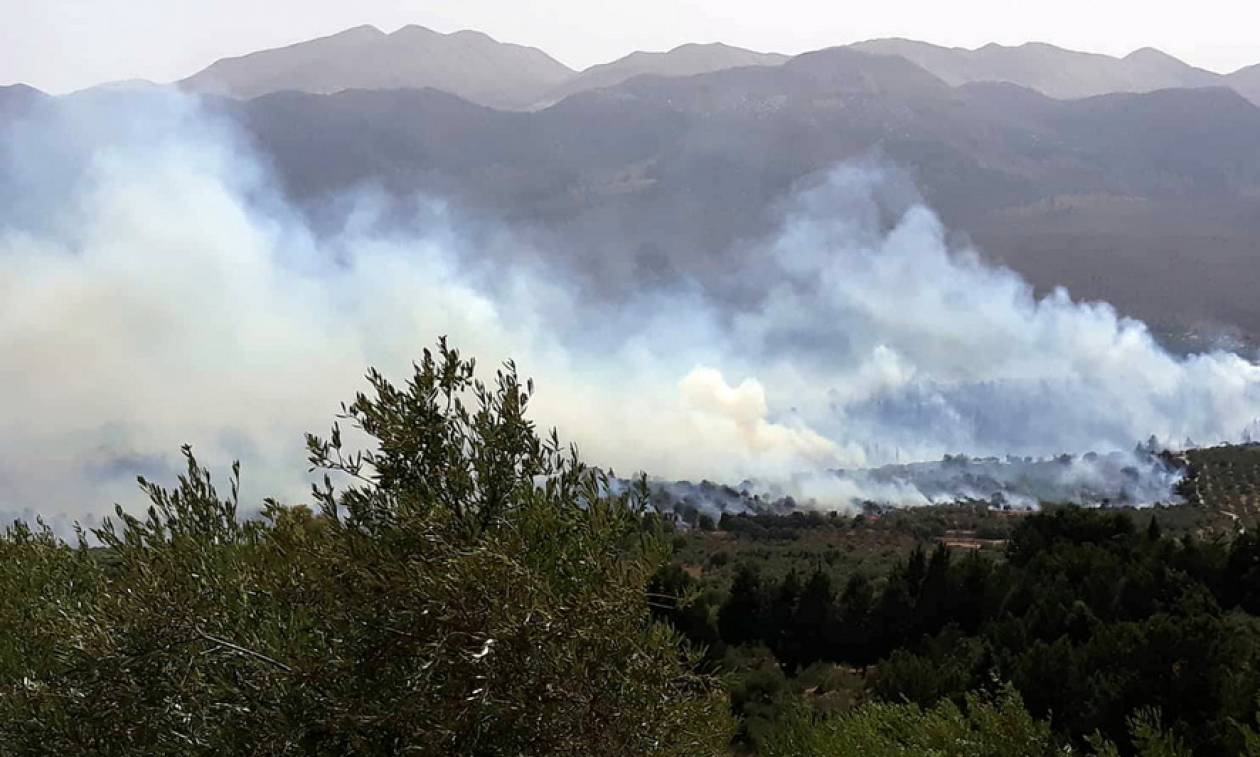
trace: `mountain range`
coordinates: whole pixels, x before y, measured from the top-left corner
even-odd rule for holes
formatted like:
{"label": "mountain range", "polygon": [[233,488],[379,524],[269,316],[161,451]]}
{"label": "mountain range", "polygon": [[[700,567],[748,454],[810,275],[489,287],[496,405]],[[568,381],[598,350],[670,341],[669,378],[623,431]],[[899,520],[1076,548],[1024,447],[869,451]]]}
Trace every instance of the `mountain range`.
{"label": "mountain range", "polygon": [[537,49],[498,42],[474,30],[444,35],[419,26],[406,26],[388,35],[372,26],[361,26],[328,37],[220,61],[178,84],[184,89],[197,93],[249,98],[280,90],[331,93],[347,89],[416,88],[431,87],[455,93],[471,101],[502,108],[523,108],[573,76],[572,70]]}
{"label": "mountain range", "polygon": [[1059,99],[1073,99],[1117,92],[1147,92],[1161,89],[1215,86],[1228,86],[1221,75],[1194,67],[1153,48],[1143,48],[1122,58],[1066,50],[1043,43],[1031,43],[1013,47],[991,44],[974,50],[941,47],[921,42],[901,39],[882,39],[854,44],[855,49],[876,54],[897,55],[913,62],[953,86],[977,82],[1001,82],[1017,84]]}
{"label": "mountain range", "polygon": [[[444,34],[412,25],[387,34],[372,26],[361,26],[327,37],[219,61],[178,84],[189,91],[246,99],[286,89],[326,95],[348,89],[436,88],[486,106],[505,109],[525,109],[546,106],[578,92],[616,85],[640,75],[685,76],[744,66],[783,64],[789,56],[756,52],[721,44],[687,44],[666,52],[635,52],[617,60],[575,72],[536,48],[498,42],[480,32],[466,31]],[[1260,103],[1260,64],[1225,76],[1192,66],[1153,48],[1142,48],[1122,58],[1068,50],[1039,42],[1012,47],[990,44],[977,49],[949,48],[907,39],[877,39],[850,45],[860,52],[897,56],[910,61],[952,86],[978,82],[1013,83],[1062,100],[1119,92],[1146,92],[1170,88],[1229,87]]]}
{"label": "mountain range", "polygon": [[615,85],[639,75],[681,76],[749,65],[774,65],[786,61],[788,56],[758,53],[721,44],[687,44],[666,52],[636,52],[618,60],[579,72],[568,68],[537,48],[501,43],[481,33],[466,30],[445,35],[419,26],[406,26],[388,35],[373,26],[361,26],[327,37],[217,62],[177,84],[186,91],[246,99],[273,92],[287,90],[326,94],[351,89],[432,88],[447,91],[477,104],[504,109],[525,109],[553,103],[579,91]]}
{"label": "mountain range", "polygon": [[[627,286],[689,278],[733,304],[757,300],[748,278],[730,272],[755,267],[755,242],[781,223],[783,199],[842,160],[878,160],[899,167],[950,228],[974,240],[989,258],[1018,270],[1042,292],[1063,284],[1079,298],[1105,300],[1149,322],[1167,340],[1195,348],[1223,336],[1260,344],[1260,109],[1260,65],[1221,77],[1147,48],[1122,58],[1073,52],[1041,44],[960,50],[904,40],[878,40],[785,58],[721,45],[685,45],[665,53],[639,53],[576,73],[538,50],[503,44],[472,31],[446,35],[411,26],[390,34],[364,26],[332,37],[223,61],[178,84],[240,122],[269,160],[285,190],[317,223],[335,223],[335,198],[349,188],[374,185],[403,205],[418,194],[440,197],[472,217],[496,220],[581,273],[594,296],[608,296]],[[9,118],[41,97],[29,88],[0,88],[0,118]]]}

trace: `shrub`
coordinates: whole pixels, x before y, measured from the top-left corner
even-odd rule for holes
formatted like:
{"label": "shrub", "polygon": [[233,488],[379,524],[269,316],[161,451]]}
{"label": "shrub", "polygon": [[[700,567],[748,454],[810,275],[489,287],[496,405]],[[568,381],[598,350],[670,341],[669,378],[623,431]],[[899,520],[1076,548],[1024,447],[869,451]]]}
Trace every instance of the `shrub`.
{"label": "shrub", "polygon": [[328,439],[308,438],[311,464],[326,475],[314,492],[315,510],[267,503],[262,520],[239,519],[236,468],[223,497],[188,449],[186,472],[172,491],[141,481],[152,504],[143,518],[122,512],[96,532],[106,552],[61,544],[48,533],[17,526],[0,538],[0,743],[6,753],[129,754],[715,754],[724,752],[732,730],[724,702],[710,680],[693,673],[695,659],[674,632],[649,615],[644,587],[668,549],[640,526],[642,492],[610,497],[606,479],[552,435],[542,439],[525,413],[533,386],[520,384],[510,363],[487,386],[474,378],[474,365],[442,342],[437,356],[428,352],[402,389],[371,372],[371,396],[360,393],[342,417],[376,442],[369,451],[349,451],[336,424]]}

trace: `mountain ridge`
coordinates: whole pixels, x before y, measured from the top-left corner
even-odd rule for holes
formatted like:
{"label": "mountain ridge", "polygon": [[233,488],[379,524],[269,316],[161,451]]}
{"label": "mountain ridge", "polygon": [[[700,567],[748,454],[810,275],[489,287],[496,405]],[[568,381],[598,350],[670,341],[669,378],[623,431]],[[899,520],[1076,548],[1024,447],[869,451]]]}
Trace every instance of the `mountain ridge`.
{"label": "mountain ridge", "polygon": [[[666,51],[635,51],[616,59],[575,71],[537,48],[499,41],[477,30],[462,30],[444,34],[412,23],[389,33],[368,24],[330,35],[220,60],[177,84],[188,91],[245,99],[288,89],[326,95],[345,89],[435,88],[444,90],[477,104],[507,110],[528,110],[546,107],[580,92],[616,86],[639,76],[684,77],[749,66],[778,66],[820,50],[793,56],[749,50],[719,42],[682,44]],[[871,39],[839,46],[865,53],[902,57],[951,86],[988,82],[1013,83],[1059,99],[1076,99],[1117,92],[1147,92],[1170,88],[1228,86],[1260,104],[1260,63],[1225,75],[1198,68],[1154,47],[1142,47],[1120,57],[1068,49],[1044,42],[1029,42],[1013,46],[990,43],[976,48],[948,47],[902,37]]]}
{"label": "mountain ridge", "polygon": [[1021,85],[1058,99],[1076,99],[1115,92],[1143,92],[1182,87],[1212,86],[1224,82],[1222,75],[1192,66],[1162,51],[1149,47],[1140,48],[1123,57],[1076,51],[1041,42],[1029,42],[1014,47],[992,43],[973,49],[940,46],[903,38],[884,38],[854,43],[851,47],[867,52],[898,55],[914,62],[953,86],[978,82],[1007,82]]}
{"label": "mountain ridge", "polygon": [[614,86],[641,75],[676,76],[697,75],[735,67],[780,65],[789,60],[790,56],[774,53],[764,53],[715,42],[711,43],[687,43],[662,52],[636,51],[610,62],[593,65],[581,71],[572,79],[549,93],[539,105],[543,106],[554,103],[578,92]]}
{"label": "mountain ridge", "polygon": [[[878,159],[901,170],[948,227],[971,237],[995,260],[1020,271],[1043,293],[1063,284],[1082,299],[1109,301],[1163,333],[1188,334],[1204,324],[1226,324],[1260,337],[1260,310],[1251,294],[1260,286],[1254,255],[1260,243],[1253,202],[1260,197],[1260,108],[1229,88],[1187,88],[1059,100],[1013,84],[980,82],[953,88],[905,59],[834,47],[775,66],[742,67],[686,77],[640,76],[609,88],[581,92],[543,110],[513,113],[481,108],[441,93],[408,91],[276,96],[232,105],[274,159],[286,191],[314,207],[343,188],[374,182],[390,196],[408,197],[419,191],[441,197],[477,217],[498,219],[537,236],[538,246],[589,271],[593,293],[631,278],[721,280],[724,271],[740,267],[742,245],[771,233],[779,200],[837,162]],[[756,298],[756,292],[726,291],[736,302]]]}
{"label": "mountain ridge", "polygon": [[500,42],[481,32],[465,30],[444,34],[416,25],[406,25],[389,34],[367,24],[324,37],[220,60],[177,84],[186,91],[246,99],[283,90],[328,94],[347,89],[436,88],[446,90],[479,104],[506,109],[526,108],[548,91],[577,73],[537,48]]}
{"label": "mountain ridge", "polygon": [[[610,85],[581,90],[546,106],[518,90],[509,107],[445,86],[408,81],[385,87],[357,81],[331,94],[281,90],[251,99],[206,98],[207,107],[237,116],[275,166],[283,189],[312,212],[350,186],[377,185],[398,199],[425,193],[539,236],[538,247],[580,260],[604,286],[649,272],[651,280],[714,276],[738,263],[740,245],[767,233],[776,203],[800,183],[838,163],[878,156],[901,169],[949,228],[971,237],[996,260],[1021,272],[1042,292],[1063,284],[1081,298],[1105,300],[1165,331],[1189,332],[1204,324],[1236,326],[1260,343],[1259,269],[1253,264],[1260,247],[1260,109],[1244,87],[1260,87],[1260,64],[1223,76],[1195,69],[1158,50],[1144,47],[1120,58],[1062,50],[1051,45],[987,46],[978,63],[950,49],[903,40],[927,66],[890,52],[843,46],[686,75],[639,74]],[[412,50],[419,39],[502,52],[498,42],[475,31],[443,35],[415,26],[389,33],[361,26],[324,41],[336,50],[391,40],[392,49]],[[1057,85],[1102,69],[1109,86],[1160,85],[1150,92],[1107,92],[1062,100],[1037,89],[1046,59],[1075,65]],[[739,63],[761,54],[713,43],[627,56],[632,65],[695,53]],[[994,81],[986,78],[986,61],[1013,57],[1033,61]],[[27,90],[0,91],[0,107],[33,97]],[[733,300],[756,294],[729,292]]]}
{"label": "mountain ridge", "polygon": [[25,84],[18,83],[11,85],[0,85],[0,114],[11,117],[21,114],[38,102],[49,99],[51,96],[36,88]]}

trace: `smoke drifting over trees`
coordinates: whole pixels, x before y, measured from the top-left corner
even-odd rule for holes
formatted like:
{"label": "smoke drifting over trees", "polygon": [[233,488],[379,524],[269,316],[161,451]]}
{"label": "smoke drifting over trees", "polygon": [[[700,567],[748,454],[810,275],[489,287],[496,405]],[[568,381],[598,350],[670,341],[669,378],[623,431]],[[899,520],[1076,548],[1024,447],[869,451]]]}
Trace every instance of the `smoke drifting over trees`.
{"label": "smoke drifting over trees", "polygon": [[229,120],[206,114],[194,99],[151,92],[98,94],[45,102],[4,127],[0,166],[0,384],[8,399],[0,411],[0,477],[10,510],[64,511],[73,518],[136,499],[131,481],[137,473],[164,478],[179,468],[179,445],[188,441],[211,465],[242,458],[248,492],[297,496],[301,490],[302,435],[327,415],[369,364],[397,376],[432,337],[442,333],[485,362],[515,357],[522,373],[538,378],[537,418],[564,431],[593,463],[670,478],[791,481],[794,474],[931,459],[950,453],[1039,456],[1127,449],[1151,435],[1173,444],[1237,439],[1260,413],[1260,366],[1225,352],[1180,358],[1161,349],[1142,323],[1119,317],[1107,304],[1075,302],[1062,290],[1040,300],[1018,275],[989,266],[951,236],[900,173],[876,160],[842,165],[813,177],[788,198],[777,233],[741,244],[737,302],[694,283],[628,290],[604,302],[583,293],[564,267],[495,219],[469,217],[430,197],[417,197],[407,219],[365,190],[342,197],[343,219],[332,231],[307,224],[274,186],[267,167]]}

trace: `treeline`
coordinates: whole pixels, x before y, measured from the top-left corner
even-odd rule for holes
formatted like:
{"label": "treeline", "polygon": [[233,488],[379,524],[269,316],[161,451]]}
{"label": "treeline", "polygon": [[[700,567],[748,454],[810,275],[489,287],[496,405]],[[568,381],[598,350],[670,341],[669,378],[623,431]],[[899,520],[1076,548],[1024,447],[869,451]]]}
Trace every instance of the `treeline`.
{"label": "treeline", "polygon": [[[823,567],[805,575],[792,570],[779,580],[768,580],[754,561],[740,565],[726,595],[700,591],[697,581],[674,564],[654,576],[652,592],[691,600],[660,604],[656,611],[708,652],[715,665],[733,646],[765,646],[788,675],[824,661],[864,670],[868,697],[931,707],[945,700],[963,704],[968,692],[996,692],[1002,682],[1011,682],[1034,717],[1048,719],[1057,738],[1081,746],[1095,733],[1126,744],[1135,712],[1159,712],[1164,728],[1199,754],[1236,754],[1245,748],[1246,726],[1254,723],[1260,680],[1260,538],[1248,533],[1230,542],[1164,538],[1157,519],[1139,531],[1127,515],[1068,507],[1024,518],[1014,529],[1003,560],[972,553],[960,557],[943,547],[916,550],[884,576],[853,575],[843,586],[834,586]],[[762,712],[782,688],[761,684]]]}
{"label": "treeline", "polygon": [[[1003,539],[1010,535],[1011,521],[997,514],[1010,512],[991,509],[989,503],[972,502],[921,508],[899,508],[867,503],[859,514],[850,516],[834,511],[823,512],[812,509],[800,509],[786,514],[749,512],[723,513],[715,523],[718,530],[756,540],[797,540],[808,535],[853,531],[859,529],[910,534],[922,540],[944,535],[951,529],[973,532],[980,538]],[[689,519],[681,519],[689,525],[697,526]]]}

